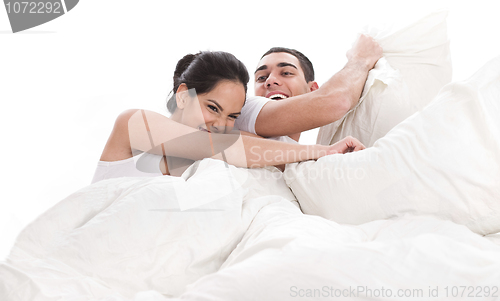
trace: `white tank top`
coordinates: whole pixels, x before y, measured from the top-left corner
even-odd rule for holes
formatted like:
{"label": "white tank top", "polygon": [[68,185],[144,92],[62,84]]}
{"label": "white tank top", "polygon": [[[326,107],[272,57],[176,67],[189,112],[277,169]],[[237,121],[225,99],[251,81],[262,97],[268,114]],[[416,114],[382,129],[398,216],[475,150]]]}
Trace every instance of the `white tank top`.
{"label": "white tank top", "polygon": [[[154,177],[163,175],[160,169],[160,164],[162,156],[155,155],[147,153],[143,153],[141,154],[127,159],[116,161],[99,161],[91,183],[95,183],[102,180],[121,177]],[[140,158],[141,160],[139,166],[137,163]]]}

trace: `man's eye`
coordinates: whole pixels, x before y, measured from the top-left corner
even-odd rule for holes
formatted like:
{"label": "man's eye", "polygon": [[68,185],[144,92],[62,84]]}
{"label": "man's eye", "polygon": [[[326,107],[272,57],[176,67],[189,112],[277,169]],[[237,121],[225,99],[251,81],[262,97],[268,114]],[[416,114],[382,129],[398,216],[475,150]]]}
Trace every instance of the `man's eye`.
{"label": "man's eye", "polygon": [[217,107],[210,105],[208,105],[208,108],[213,111],[215,112],[219,112],[218,111]]}
{"label": "man's eye", "polygon": [[265,81],[267,77],[268,76],[260,76],[258,77],[257,77],[256,81],[259,82]]}
{"label": "man's eye", "polygon": [[293,73],[286,71],[282,73],[282,74],[286,76],[291,75],[293,75]]}

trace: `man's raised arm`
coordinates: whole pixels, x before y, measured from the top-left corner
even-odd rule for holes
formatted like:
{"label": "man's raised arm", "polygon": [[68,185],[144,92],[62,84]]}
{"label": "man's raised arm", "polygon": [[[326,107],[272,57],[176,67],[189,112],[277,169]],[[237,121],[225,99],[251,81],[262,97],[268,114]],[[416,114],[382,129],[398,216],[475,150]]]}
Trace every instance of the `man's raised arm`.
{"label": "man's raised arm", "polygon": [[341,118],[358,103],[368,74],[382,55],[382,48],[369,36],[361,35],[353,46],[347,53],[348,62],[343,68],[318,89],[312,92],[277,101],[270,101],[264,105],[257,118],[255,128],[257,134],[264,137],[283,136],[301,132],[329,124]]}

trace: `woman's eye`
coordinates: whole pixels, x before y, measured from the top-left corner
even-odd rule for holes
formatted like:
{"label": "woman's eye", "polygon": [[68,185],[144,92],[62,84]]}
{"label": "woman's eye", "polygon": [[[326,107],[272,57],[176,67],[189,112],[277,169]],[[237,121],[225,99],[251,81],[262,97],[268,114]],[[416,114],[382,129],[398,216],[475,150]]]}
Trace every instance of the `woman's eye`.
{"label": "woman's eye", "polygon": [[210,105],[208,105],[208,108],[214,112],[218,112],[218,111],[217,107]]}
{"label": "woman's eye", "polygon": [[234,120],[238,118],[238,116],[230,115],[228,117]]}

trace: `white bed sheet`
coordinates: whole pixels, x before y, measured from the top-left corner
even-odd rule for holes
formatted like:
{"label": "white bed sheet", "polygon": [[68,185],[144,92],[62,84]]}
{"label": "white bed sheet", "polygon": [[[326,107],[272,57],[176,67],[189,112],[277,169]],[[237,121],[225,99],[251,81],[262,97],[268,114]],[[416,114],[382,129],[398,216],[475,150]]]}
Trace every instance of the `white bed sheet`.
{"label": "white bed sheet", "polygon": [[139,291],[153,289],[165,295],[174,296],[181,294],[186,285],[207,274],[216,272],[240,240],[256,213],[265,205],[285,199],[289,203],[294,202],[294,197],[282,178],[282,173],[276,168],[247,170],[234,167],[217,160],[205,159],[194,164],[180,178],[168,176],[151,178],[121,178],[102,181],[84,188],[65,199],[42,215],[22,231],[6,261],[0,264],[0,300],[47,300],[99,298],[114,294],[130,299]]}
{"label": "white bed sheet", "polygon": [[[189,287],[179,300],[293,300],[298,298],[302,300],[318,300],[341,296],[356,299],[369,299],[374,296],[389,300],[403,294],[412,294],[412,300],[427,300],[437,294],[441,300],[453,297],[451,291],[454,286],[478,287],[495,289],[500,278],[500,247],[460,225],[430,217],[404,217],[394,220],[377,221],[358,226],[341,225],[316,216],[304,215],[284,201],[266,206],[260,211],[238,246],[218,272],[204,277]],[[386,298],[376,294],[381,294],[384,289]],[[494,300],[499,298],[491,297],[482,300]],[[459,300],[468,298],[466,293]]]}
{"label": "white bed sheet", "polygon": [[[325,299],[325,294],[356,293],[359,299],[369,298],[368,292],[393,294],[412,292],[423,295],[414,300],[426,300],[431,289],[443,297],[447,286],[449,295],[453,286],[486,287],[493,291],[500,278],[500,246],[460,225],[430,217],[405,216],[398,219],[376,221],[358,226],[342,225],[317,216],[305,215],[298,208],[279,171],[275,168],[248,171],[229,166],[214,160],[204,160],[190,179],[167,177],[141,179],[127,178],[104,181],[85,188],[64,200],[44,214],[22,232],[7,261],[0,263],[0,300],[170,300],[294,300],[298,297],[307,300]],[[179,211],[171,197],[172,187],[194,183],[205,186],[201,190],[189,189],[195,196],[206,195],[232,185],[213,185],[222,179],[235,180],[227,196],[185,211]],[[253,191],[249,187],[261,187]]]}

